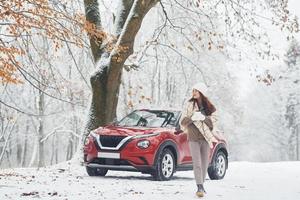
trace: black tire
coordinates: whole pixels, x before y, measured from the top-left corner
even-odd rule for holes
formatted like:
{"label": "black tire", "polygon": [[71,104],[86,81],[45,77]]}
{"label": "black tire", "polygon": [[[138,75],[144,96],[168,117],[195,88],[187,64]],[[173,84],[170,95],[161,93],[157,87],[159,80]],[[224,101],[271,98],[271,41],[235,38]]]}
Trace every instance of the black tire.
{"label": "black tire", "polygon": [[108,170],[109,169],[101,168],[94,168],[86,166],[86,170],[89,176],[105,176],[107,174]]}
{"label": "black tire", "polygon": [[172,152],[172,151],[167,148],[164,148],[159,154],[157,158],[154,172],[152,174],[154,180],[161,181],[167,181],[171,179],[175,171],[175,158]]}
{"label": "black tire", "polygon": [[213,159],[212,164],[208,169],[208,174],[210,179],[213,180],[218,180],[223,179],[226,173],[228,163],[228,159],[224,152],[220,150],[219,150],[216,155]]}

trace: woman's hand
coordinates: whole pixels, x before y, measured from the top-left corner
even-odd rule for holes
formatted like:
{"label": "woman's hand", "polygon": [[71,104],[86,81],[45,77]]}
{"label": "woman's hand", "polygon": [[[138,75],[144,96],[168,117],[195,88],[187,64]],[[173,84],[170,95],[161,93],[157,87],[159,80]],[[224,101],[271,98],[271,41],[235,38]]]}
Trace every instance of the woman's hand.
{"label": "woman's hand", "polygon": [[203,121],[205,119],[205,115],[204,115],[199,111],[196,112],[195,111],[191,118],[193,121],[199,121],[199,120]]}

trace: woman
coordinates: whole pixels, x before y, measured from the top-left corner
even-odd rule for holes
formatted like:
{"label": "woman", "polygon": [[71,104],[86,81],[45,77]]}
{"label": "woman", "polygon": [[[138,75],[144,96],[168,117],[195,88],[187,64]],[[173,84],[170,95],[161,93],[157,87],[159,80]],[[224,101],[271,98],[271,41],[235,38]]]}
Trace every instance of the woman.
{"label": "woman", "polygon": [[209,156],[209,150],[213,147],[213,143],[218,141],[212,133],[213,128],[212,113],[216,111],[214,105],[209,101],[205,95],[207,93],[207,89],[206,85],[202,83],[199,83],[193,86],[192,97],[187,103],[186,107],[182,113],[181,122],[182,130],[187,134],[191,153],[193,162],[193,169],[196,182],[197,186],[197,190],[196,195],[199,197],[203,197],[205,192],[203,185],[205,179],[208,166]]}

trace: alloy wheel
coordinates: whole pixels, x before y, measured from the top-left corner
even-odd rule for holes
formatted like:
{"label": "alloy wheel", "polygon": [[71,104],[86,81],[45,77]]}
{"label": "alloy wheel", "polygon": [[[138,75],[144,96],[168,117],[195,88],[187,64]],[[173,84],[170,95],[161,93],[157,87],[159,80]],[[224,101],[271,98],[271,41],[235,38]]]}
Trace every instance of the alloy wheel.
{"label": "alloy wheel", "polygon": [[168,178],[172,175],[174,168],[174,162],[173,157],[169,154],[165,154],[162,160],[162,172],[164,176],[164,177]]}

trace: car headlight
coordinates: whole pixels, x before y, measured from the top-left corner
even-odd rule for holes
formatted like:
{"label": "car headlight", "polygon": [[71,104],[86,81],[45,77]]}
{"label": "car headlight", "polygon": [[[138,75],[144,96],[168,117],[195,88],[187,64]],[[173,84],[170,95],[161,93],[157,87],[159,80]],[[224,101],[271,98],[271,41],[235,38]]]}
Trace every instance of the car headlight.
{"label": "car headlight", "polygon": [[85,137],[84,142],[84,144],[85,146],[89,144],[90,139],[94,140],[98,138],[100,136],[94,131],[90,131],[89,135]]}
{"label": "car headlight", "polygon": [[89,135],[95,138],[99,137],[98,136],[98,135],[95,131],[91,131]]}
{"label": "car headlight", "polygon": [[139,148],[145,149],[149,147],[150,145],[150,141],[146,140],[142,140],[138,142],[137,145]]}

